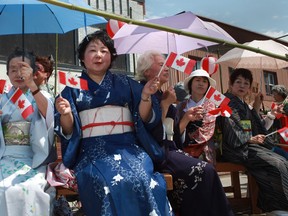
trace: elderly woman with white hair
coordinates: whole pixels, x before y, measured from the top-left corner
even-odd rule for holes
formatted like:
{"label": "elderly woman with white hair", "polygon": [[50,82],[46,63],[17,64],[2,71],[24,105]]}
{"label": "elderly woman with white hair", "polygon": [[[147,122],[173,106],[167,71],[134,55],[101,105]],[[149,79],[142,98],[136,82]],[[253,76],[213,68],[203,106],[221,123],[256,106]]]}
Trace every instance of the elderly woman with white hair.
{"label": "elderly woman with white hair", "polygon": [[[157,51],[147,51],[139,57],[137,64],[137,78],[143,85],[150,80],[157,76],[159,77],[159,86],[158,90],[155,94],[160,104],[162,111],[162,121],[165,123],[169,119],[168,123],[172,123],[172,131],[169,124],[164,124],[164,135],[162,124],[153,130],[153,134],[161,145],[165,148],[165,161],[161,164],[156,164],[157,171],[170,173],[173,177],[173,191],[168,191],[168,196],[173,209],[177,213],[182,216],[215,216],[219,215],[224,216],[229,216],[234,215],[229,205],[218,175],[213,166],[213,165],[189,155],[178,148],[173,140],[173,124],[177,110],[173,104],[176,100],[175,90],[172,86],[164,91],[160,90],[162,85],[169,81],[169,68],[163,64],[165,64],[165,57]],[[191,112],[191,118],[196,118],[197,113]],[[174,137],[176,137],[176,131],[179,129],[175,129]]]}

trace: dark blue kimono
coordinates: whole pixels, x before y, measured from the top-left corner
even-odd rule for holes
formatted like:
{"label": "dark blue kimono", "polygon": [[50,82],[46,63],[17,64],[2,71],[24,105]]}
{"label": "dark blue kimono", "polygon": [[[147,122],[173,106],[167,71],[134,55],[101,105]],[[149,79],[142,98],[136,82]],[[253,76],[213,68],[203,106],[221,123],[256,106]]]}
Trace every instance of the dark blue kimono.
{"label": "dark blue kimono", "polygon": [[[61,133],[60,122],[60,114],[55,110],[55,131],[61,137],[62,153],[64,165],[74,170],[77,178],[80,199],[86,215],[89,216],[111,215],[124,216],[131,215],[136,216],[159,215],[173,215],[166,194],[166,184],[162,174],[154,172],[153,162],[144,150],[140,147],[134,132],[82,138],[81,123],[78,112],[108,105],[120,106],[129,108],[133,117],[138,114],[138,107],[143,86],[126,76],[118,74],[113,74],[108,71],[100,85],[99,85],[89,78],[85,72],[82,73],[82,78],[88,81],[89,91],[80,90],[67,87],[61,92],[61,96],[69,100],[74,117],[74,128],[72,136],[68,139]],[[148,129],[153,129],[158,123],[161,117],[158,101],[153,98],[153,103],[154,119],[146,125]]]}

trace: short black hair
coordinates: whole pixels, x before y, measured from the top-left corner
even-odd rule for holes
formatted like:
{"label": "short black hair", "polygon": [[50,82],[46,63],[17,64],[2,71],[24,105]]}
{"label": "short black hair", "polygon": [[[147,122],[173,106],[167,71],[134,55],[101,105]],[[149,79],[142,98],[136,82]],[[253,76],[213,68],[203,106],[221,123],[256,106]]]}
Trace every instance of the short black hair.
{"label": "short black hair", "polygon": [[21,49],[22,48],[16,47],[14,51],[9,55],[7,59],[6,66],[7,73],[8,75],[9,68],[9,64],[12,59],[18,57],[23,57],[23,59],[26,58],[30,60],[30,65],[33,70],[33,73],[37,72],[36,71],[36,67],[35,60],[36,58],[33,52]]}
{"label": "short black hair", "polygon": [[85,69],[85,66],[83,62],[84,56],[85,51],[88,45],[91,41],[99,40],[107,47],[111,54],[111,63],[109,67],[110,69],[112,65],[112,62],[116,59],[117,55],[117,54],[116,50],[114,46],[114,42],[104,30],[98,30],[93,33],[89,34],[83,39],[79,45],[77,50],[78,58],[80,61],[81,67],[82,65]]}
{"label": "short black hair", "polygon": [[233,85],[236,79],[240,76],[241,76],[245,79],[249,80],[250,84],[251,87],[253,80],[253,76],[250,70],[243,68],[238,68],[234,70],[230,76],[230,84]]}

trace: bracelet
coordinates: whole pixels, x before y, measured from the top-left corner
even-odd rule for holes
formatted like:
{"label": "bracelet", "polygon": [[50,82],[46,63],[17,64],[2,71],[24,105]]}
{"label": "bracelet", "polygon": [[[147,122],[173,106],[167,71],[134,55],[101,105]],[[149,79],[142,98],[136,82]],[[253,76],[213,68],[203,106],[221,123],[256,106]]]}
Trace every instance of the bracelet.
{"label": "bracelet", "polygon": [[150,102],[151,101],[151,97],[150,95],[147,99],[143,99],[142,94],[141,96],[141,100],[144,102]]}
{"label": "bracelet", "polygon": [[36,90],[32,92],[32,95],[35,96],[40,90],[38,87]]}

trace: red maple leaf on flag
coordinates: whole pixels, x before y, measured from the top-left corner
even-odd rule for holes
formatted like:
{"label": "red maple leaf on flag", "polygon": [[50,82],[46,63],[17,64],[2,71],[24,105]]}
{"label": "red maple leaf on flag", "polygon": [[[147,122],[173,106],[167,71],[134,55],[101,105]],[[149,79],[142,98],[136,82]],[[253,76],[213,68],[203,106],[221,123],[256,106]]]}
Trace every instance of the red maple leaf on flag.
{"label": "red maple leaf on flag", "polygon": [[214,100],[217,101],[221,101],[221,95],[219,94],[215,95],[217,94],[214,95]]}
{"label": "red maple leaf on flag", "polygon": [[75,80],[72,76],[72,78],[68,79],[68,81],[71,85],[75,85],[75,86],[79,83],[76,81]]}
{"label": "red maple leaf on flag", "polygon": [[187,63],[185,63],[183,58],[176,60],[176,62],[177,66],[181,67],[186,64]]}
{"label": "red maple leaf on flag", "polygon": [[25,100],[19,100],[18,102],[18,106],[21,110],[22,109],[25,107]]}

